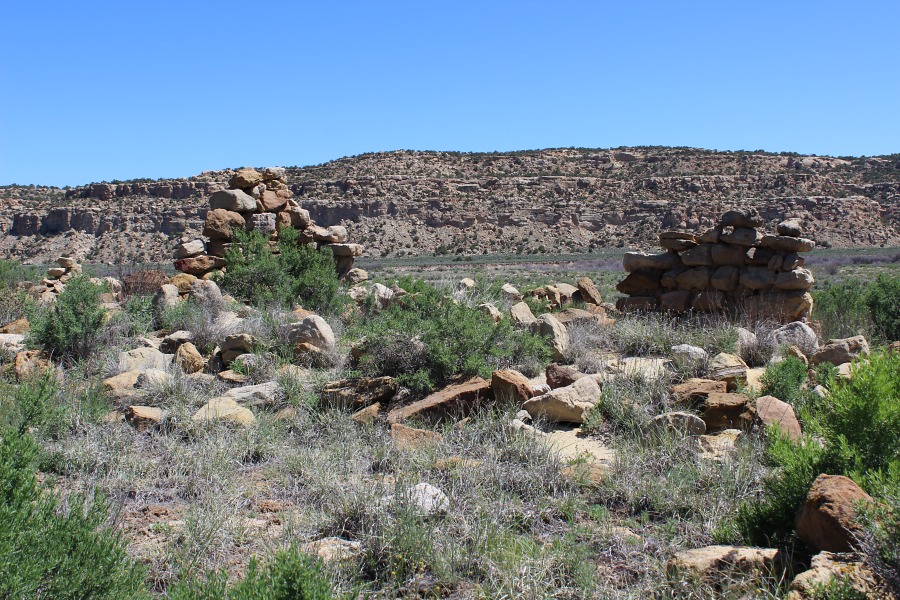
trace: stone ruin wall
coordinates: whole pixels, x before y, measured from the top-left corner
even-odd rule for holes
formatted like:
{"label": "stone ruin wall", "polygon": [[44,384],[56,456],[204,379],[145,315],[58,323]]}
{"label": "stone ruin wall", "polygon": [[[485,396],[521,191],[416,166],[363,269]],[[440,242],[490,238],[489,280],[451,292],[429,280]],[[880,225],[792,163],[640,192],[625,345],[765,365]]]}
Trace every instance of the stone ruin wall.
{"label": "stone ruin wall", "polygon": [[258,171],[252,168],[237,170],[228,183],[228,189],[214,191],[209,198],[210,209],[206,213],[202,234],[208,241],[203,239],[185,240],[176,248],[174,265],[176,270],[207,280],[225,268],[225,252],[232,246],[235,230],[255,231],[267,236],[273,249],[277,250],[278,229],[291,227],[299,231],[299,244],[314,244],[317,248],[328,247],[334,255],[339,276],[344,277],[353,267],[354,259],[363,253],[363,246],[348,242],[348,232],[344,226],[321,227],[317,225],[295,199],[288,185],[285,168],[268,168]]}
{"label": "stone ruin wall", "polygon": [[753,208],[727,211],[714,227],[701,234],[677,231],[665,231],[659,234],[659,243],[666,252],[658,254],[630,252],[624,256],[623,265],[628,274],[617,286],[618,291],[628,296],[617,301],[617,308],[625,312],[658,311],[672,313],[732,311],[741,313],[755,320],[768,319],[784,322],[808,319],[813,302],[809,289],[815,284],[813,274],[803,267],[805,261],[801,254],[813,250],[816,242],[802,237],[799,223],[793,219],[779,223],[775,235],[763,231],[764,219]]}

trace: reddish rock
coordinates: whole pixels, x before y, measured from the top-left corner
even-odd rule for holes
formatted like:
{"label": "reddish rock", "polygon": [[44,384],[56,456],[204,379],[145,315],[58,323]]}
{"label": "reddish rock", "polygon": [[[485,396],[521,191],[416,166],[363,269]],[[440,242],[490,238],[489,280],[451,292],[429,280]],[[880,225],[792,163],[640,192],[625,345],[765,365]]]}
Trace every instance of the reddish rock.
{"label": "reddish rock", "polygon": [[246,225],[244,217],[239,213],[222,209],[215,209],[207,212],[203,231],[203,235],[212,239],[231,240],[233,236],[233,229],[244,229]]}
{"label": "reddish rock", "polygon": [[856,519],[856,506],[860,501],[871,502],[872,498],[850,479],[843,476],[821,474],[816,478],[798,515],[796,527],[798,538],[815,551],[846,552],[851,551],[858,545],[854,537],[862,534],[862,530]]}
{"label": "reddish rock", "polygon": [[727,392],[727,383],[723,381],[696,378],[692,378],[680,384],[673,386],[670,390],[676,404],[690,406],[698,407],[703,405],[710,394]]}
{"label": "reddish rock", "polygon": [[390,435],[395,445],[402,450],[413,450],[420,449],[427,446],[439,443],[443,440],[443,436],[438,433],[426,430],[408,427],[398,423],[392,423],[390,431]]}
{"label": "reddish rock", "polygon": [[748,410],[749,398],[743,394],[723,393],[716,392],[709,394],[704,403],[703,419],[709,430],[719,429],[742,428],[750,422],[752,415]]}
{"label": "reddish rock", "polygon": [[792,407],[788,404],[772,396],[762,396],[756,400],[755,404],[756,420],[764,427],[771,427],[777,425],[783,434],[795,442],[800,440],[802,434],[801,427]]}
{"label": "reddish rock", "polygon": [[210,271],[215,269],[219,269],[227,265],[225,260],[219,257],[207,256],[200,256],[186,259],[181,259],[174,261],[175,269],[192,275],[201,276]]}
{"label": "reddish rock", "polygon": [[451,385],[420,400],[411,404],[393,409],[388,414],[387,418],[389,422],[396,423],[410,418],[414,416],[422,416],[430,418],[440,418],[449,417],[456,418],[464,416],[492,396],[491,383],[479,377],[474,377],[464,383]]}
{"label": "reddish rock", "polygon": [[258,202],[259,207],[266,212],[271,212],[275,213],[280,211],[287,205],[287,198],[284,197],[273,191],[266,190],[268,191],[263,192]]}
{"label": "reddish rock", "polygon": [[568,386],[586,375],[581,373],[572,367],[568,367],[553,363],[546,368],[545,372],[547,384],[551,389],[555,389]]}
{"label": "reddish rock", "polygon": [[518,371],[511,369],[498,370],[493,372],[491,380],[491,387],[494,397],[499,400],[510,400],[520,404],[534,395],[528,378]]}

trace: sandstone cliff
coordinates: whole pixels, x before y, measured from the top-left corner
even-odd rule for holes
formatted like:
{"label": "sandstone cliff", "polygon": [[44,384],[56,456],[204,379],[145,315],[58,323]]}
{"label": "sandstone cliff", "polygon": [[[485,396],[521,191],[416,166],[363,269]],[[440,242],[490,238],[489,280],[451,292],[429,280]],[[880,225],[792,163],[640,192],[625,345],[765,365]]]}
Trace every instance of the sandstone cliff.
{"label": "sandstone cliff", "polygon": [[[826,246],[900,246],[900,157],[838,158],[743,152],[719,152],[685,148],[640,147],[609,150],[561,149],[507,153],[394,152],[362,155],[311,167],[287,168],[287,183],[313,220],[323,226],[342,225],[376,257],[440,253],[583,252],[602,247],[653,247],[660,228],[699,230],[710,226],[732,205],[757,209],[769,225],[790,218],[799,219],[807,236]],[[234,170],[221,170],[185,179],[92,184],[68,189],[16,186],[0,187],[0,254],[43,263],[64,252],[88,261],[167,262],[179,238],[193,238],[201,232],[209,194],[224,187]]]}

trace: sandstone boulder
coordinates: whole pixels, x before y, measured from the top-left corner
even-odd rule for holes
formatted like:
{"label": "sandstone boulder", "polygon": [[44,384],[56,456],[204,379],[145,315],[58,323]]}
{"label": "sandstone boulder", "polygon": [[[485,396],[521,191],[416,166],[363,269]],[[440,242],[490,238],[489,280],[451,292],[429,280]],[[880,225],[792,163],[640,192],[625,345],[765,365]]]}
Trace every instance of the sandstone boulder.
{"label": "sandstone boulder", "polygon": [[241,213],[255,211],[257,207],[256,200],[250,195],[239,189],[230,189],[226,190],[220,190],[212,194],[209,201],[211,210],[220,209]]}
{"label": "sandstone boulder", "polygon": [[564,325],[553,315],[549,313],[545,313],[539,317],[531,326],[532,332],[547,339],[551,347],[553,360],[563,360],[568,349],[570,341],[568,333]]}
{"label": "sandstone boulder", "polygon": [[711,393],[706,398],[703,411],[703,418],[708,430],[725,429],[742,429],[751,423],[752,412],[748,411],[750,400],[746,395],[733,393]]}
{"label": "sandstone boulder", "polygon": [[824,345],[808,357],[812,364],[818,364],[826,362],[836,365],[851,362],[860,356],[870,354],[869,346],[866,340],[863,336],[854,336],[849,338],[828,340]]}
{"label": "sandstone boulder", "polygon": [[263,181],[263,175],[254,168],[243,168],[237,170],[229,180],[228,185],[232,188],[237,188],[241,189],[246,188],[251,188],[257,185]]}
{"label": "sandstone boulder", "polygon": [[585,374],[578,372],[575,368],[563,366],[553,363],[546,368],[545,375],[548,386],[553,389],[569,386],[579,379],[585,376]]}
{"label": "sandstone boulder", "polygon": [[350,407],[359,408],[380,402],[388,402],[396,395],[400,388],[399,384],[392,377],[385,376],[381,377],[366,377],[333,381],[325,384],[322,389],[320,396],[322,403],[327,406]]}
{"label": "sandstone boulder", "polygon": [[125,418],[137,431],[142,432],[148,431],[160,425],[164,418],[164,413],[162,409],[155,407],[133,405],[127,407],[124,412]]}
{"label": "sandstone boulder", "polygon": [[203,240],[198,240],[200,239],[181,243],[176,247],[175,256],[176,259],[193,257],[204,253],[205,247]]}
{"label": "sandstone boulder", "polygon": [[721,577],[731,578],[742,575],[756,577],[773,575],[775,571],[781,568],[783,559],[777,549],[729,546],[719,545],[687,550],[678,552],[667,564],[667,570],[671,577],[687,573],[708,581],[721,581]]}
{"label": "sandstone boulder", "polygon": [[766,396],[759,397],[755,402],[755,407],[756,419],[763,428],[777,426],[783,434],[793,441],[796,442],[800,440],[802,433],[800,424],[791,405],[784,402],[772,396]]}
{"label": "sandstone boulder", "polygon": [[778,273],[775,280],[775,288],[784,290],[807,290],[813,287],[815,280],[811,271],[803,268],[799,268],[792,270]]}
{"label": "sandstone boulder", "polygon": [[577,281],[578,290],[581,296],[583,302],[600,306],[602,303],[602,297],[594,282],[588,277],[583,277]]}
{"label": "sandstone boulder", "polygon": [[815,480],[798,514],[796,528],[798,538],[814,551],[847,552],[859,547],[857,538],[862,535],[862,529],[857,520],[856,505],[861,502],[872,502],[872,498],[848,477],[822,474]]}
{"label": "sandstone boulder", "polygon": [[671,412],[658,415],[650,420],[651,427],[656,428],[664,429],[674,433],[684,435],[699,436],[705,434],[706,430],[706,423],[699,416],[686,412]]}
{"label": "sandstone boulder", "polygon": [[397,423],[392,423],[390,431],[390,436],[395,446],[402,450],[409,451],[421,449],[429,446],[437,444],[443,441],[443,437],[438,433],[427,430],[413,428]]}
{"label": "sandstone boulder", "polygon": [[528,304],[524,302],[518,302],[518,303],[509,308],[509,314],[512,321],[515,325],[531,325],[537,321]]}
{"label": "sandstone boulder", "polygon": [[672,360],[675,366],[682,369],[696,369],[704,365],[709,359],[709,354],[702,348],[686,344],[681,344],[671,347]]}
{"label": "sandstone boulder", "polygon": [[171,363],[172,356],[164,354],[157,349],[145,347],[141,347],[130,351],[119,353],[118,364],[120,372],[135,371],[141,372],[151,369],[156,369],[165,371]]}
{"label": "sandstone boulder", "polygon": [[747,208],[739,208],[730,210],[723,214],[719,222],[720,226],[725,227],[737,227],[756,228],[764,226],[764,220],[755,208],[745,207]]}
{"label": "sandstone boulder", "polygon": [[841,587],[848,586],[853,590],[850,594],[846,592],[840,597],[852,597],[853,591],[861,598],[876,598],[886,600],[897,600],[896,594],[887,588],[884,583],[866,562],[864,555],[852,552],[844,553],[821,552],[812,558],[809,569],[797,575],[792,582],[786,600],[817,600],[823,598],[823,591],[837,582],[843,582]]}
{"label": "sandstone boulder", "polygon": [[204,359],[192,342],[185,342],[178,347],[175,353],[174,362],[181,368],[184,373],[189,374],[196,373],[202,371],[206,364]]}
{"label": "sandstone boulder", "polygon": [[708,378],[719,381],[726,381],[731,389],[739,383],[745,384],[747,380],[748,365],[739,357],[728,353],[718,353],[710,362],[708,366]]}
{"label": "sandstone boulder", "polygon": [[697,408],[704,406],[706,400],[712,393],[727,393],[727,383],[724,381],[719,381],[707,379],[693,378],[671,387],[670,392],[674,399],[675,404],[683,406],[688,406]]}
{"label": "sandstone boulder", "polygon": [[292,342],[296,344],[308,343],[324,352],[329,352],[335,349],[335,337],[332,329],[328,323],[321,317],[317,315],[311,315],[296,323],[290,324],[286,326],[287,338]]}
{"label": "sandstone boulder", "polygon": [[786,324],[776,329],[772,333],[772,338],[775,343],[780,346],[796,346],[807,356],[815,352],[818,346],[818,339],[816,333],[805,323],[797,321]]}
{"label": "sandstone boulder", "polygon": [[479,377],[474,377],[463,383],[450,385],[414,403],[396,408],[390,411],[387,416],[388,422],[397,423],[417,415],[431,419],[456,418],[464,417],[492,396],[491,383]]}
{"label": "sandstone boulder", "polygon": [[226,424],[244,427],[248,427],[254,425],[256,420],[252,412],[248,409],[239,405],[234,399],[227,397],[217,397],[212,399],[197,411],[192,417],[192,421],[197,424],[216,423],[220,422]]}
{"label": "sandstone boulder", "polygon": [[643,269],[658,270],[666,271],[674,267],[680,263],[678,255],[673,253],[651,254],[632,252],[628,252],[624,254],[623,267],[627,272],[631,272]]}
{"label": "sandstone boulder", "polygon": [[600,400],[601,389],[596,376],[587,376],[579,379],[569,386],[554,389],[547,393],[533,398],[523,403],[523,408],[534,418],[542,416],[551,421],[574,423],[578,424],[582,423],[586,414]]}
{"label": "sandstone boulder", "polygon": [[519,404],[529,399],[534,395],[530,380],[521,373],[512,369],[501,369],[493,372],[491,379],[491,387],[493,392],[494,398],[498,400],[513,401]]}

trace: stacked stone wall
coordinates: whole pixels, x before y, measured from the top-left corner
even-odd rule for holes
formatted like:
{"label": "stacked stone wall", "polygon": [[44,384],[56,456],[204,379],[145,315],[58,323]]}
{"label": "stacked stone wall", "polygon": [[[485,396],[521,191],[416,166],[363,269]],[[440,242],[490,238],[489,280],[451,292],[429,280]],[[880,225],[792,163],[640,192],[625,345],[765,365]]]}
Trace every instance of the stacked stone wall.
{"label": "stacked stone wall", "polygon": [[799,221],[791,220],[779,223],[775,234],[766,233],[762,228],[764,220],[755,210],[729,210],[719,220],[717,226],[701,234],[678,231],[664,231],[658,238],[665,253],[653,254],[630,252],[625,255],[623,265],[628,274],[617,286],[618,291],[628,296],[618,301],[617,306],[621,311],[661,311],[678,314],[692,312],[736,311],[755,319],[771,319],[787,322],[808,318],[813,304],[809,290],[814,284],[813,274],[805,268],[802,254],[816,247],[813,241],[802,237]]}
{"label": "stacked stone wall", "polygon": [[362,254],[363,246],[348,242],[348,232],[344,226],[320,227],[310,217],[309,212],[300,206],[287,184],[285,168],[253,169],[239,169],[229,181],[228,189],[216,190],[210,197],[202,234],[205,238],[182,242],[176,250],[174,266],[178,270],[207,280],[225,268],[225,254],[233,244],[236,230],[253,231],[266,235],[275,250],[279,230],[284,227],[292,227],[300,233],[298,243],[330,248],[334,256],[339,276],[343,276],[353,268],[354,259]]}

